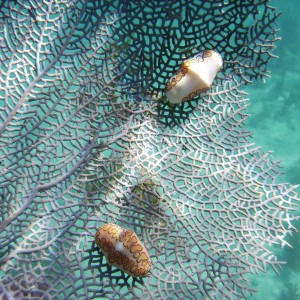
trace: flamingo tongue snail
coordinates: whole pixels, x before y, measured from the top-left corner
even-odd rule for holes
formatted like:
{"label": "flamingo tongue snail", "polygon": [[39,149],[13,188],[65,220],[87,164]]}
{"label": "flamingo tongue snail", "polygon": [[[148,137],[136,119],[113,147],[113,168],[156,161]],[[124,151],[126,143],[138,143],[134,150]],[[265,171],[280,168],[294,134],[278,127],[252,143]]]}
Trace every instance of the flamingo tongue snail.
{"label": "flamingo tongue snail", "polygon": [[142,242],[140,241],[135,232],[121,227],[115,224],[108,223],[99,228],[95,236],[95,241],[105,256],[107,260],[109,265],[114,266],[125,272],[130,275],[136,277],[140,277],[149,276],[151,268],[151,263],[149,255]]}
{"label": "flamingo tongue snail", "polygon": [[179,69],[171,78],[168,82],[166,86],[166,96],[171,104],[175,104],[190,100],[199,94],[208,90],[209,90],[217,73],[222,66],[223,63],[222,58],[218,53],[212,50],[206,50],[199,53],[193,57],[184,61]]}

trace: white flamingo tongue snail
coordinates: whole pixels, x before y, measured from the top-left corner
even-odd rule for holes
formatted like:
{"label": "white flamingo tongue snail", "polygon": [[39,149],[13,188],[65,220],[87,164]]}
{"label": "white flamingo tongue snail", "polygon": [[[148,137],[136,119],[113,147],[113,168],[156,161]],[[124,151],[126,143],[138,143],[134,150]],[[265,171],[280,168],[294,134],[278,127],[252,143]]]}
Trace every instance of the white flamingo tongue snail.
{"label": "white flamingo tongue snail", "polygon": [[199,53],[190,59],[184,60],[181,66],[168,82],[166,86],[166,96],[171,104],[175,104],[190,100],[201,93],[207,91],[211,87],[217,73],[222,66],[223,62],[222,57],[216,52],[212,50],[206,50]]}
{"label": "white flamingo tongue snail", "polygon": [[125,272],[130,275],[136,277],[140,277],[149,276],[151,268],[151,263],[149,255],[145,247],[138,237],[135,232],[121,227],[115,224],[108,223],[99,228],[96,233],[95,238],[96,243],[102,251],[105,256],[107,260],[109,265],[114,266]]}

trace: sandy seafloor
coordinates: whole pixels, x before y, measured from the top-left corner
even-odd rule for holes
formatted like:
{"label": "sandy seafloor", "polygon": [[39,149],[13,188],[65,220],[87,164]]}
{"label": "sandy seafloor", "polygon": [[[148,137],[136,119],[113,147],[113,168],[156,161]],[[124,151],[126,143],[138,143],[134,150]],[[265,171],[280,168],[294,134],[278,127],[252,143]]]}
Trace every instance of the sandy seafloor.
{"label": "sandy seafloor", "polygon": [[[265,83],[257,82],[247,88],[250,105],[247,111],[250,115],[247,122],[247,129],[253,133],[253,140],[257,145],[262,147],[263,152],[272,151],[273,161],[281,161],[283,175],[279,178],[280,182],[287,182],[295,185],[300,184],[300,16],[300,0],[272,0],[270,5],[279,9],[282,13],[278,21],[279,35],[282,39],[277,42],[277,46],[273,53],[280,57],[271,61],[269,67],[271,78],[265,80]],[[275,251],[279,259],[287,262],[278,275],[269,267],[267,273],[261,273],[253,278],[250,286],[258,290],[251,299],[259,300],[263,299],[270,300],[300,300],[300,232],[294,234],[292,238],[287,238],[293,249],[278,246]],[[296,226],[300,231],[300,220]],[[300,196],[300,186],[297,190]]]}

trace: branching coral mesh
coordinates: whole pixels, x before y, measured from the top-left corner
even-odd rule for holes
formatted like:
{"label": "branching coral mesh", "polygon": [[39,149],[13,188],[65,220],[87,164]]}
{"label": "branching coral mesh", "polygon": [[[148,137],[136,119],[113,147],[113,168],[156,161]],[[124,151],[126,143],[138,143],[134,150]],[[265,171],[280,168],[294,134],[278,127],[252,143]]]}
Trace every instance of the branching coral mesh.
{"label": "branching coral mesh", "polygon": [[[0,162],[1,217],[0,229],[1,299],[150,299],[242,299],[252,292],[247,278],[249,274],[264,271],[268,265],[277,270],[281,263],[272,252],[272,244],[285,244],[285,236],[294,229],[292,224],[297,198],[293,185],[278,183],[279,168],[268,153],[262,153],[250,140],[251,134],[244,129],[248,100],[242,87],[267,75],[267,66],[277,39],[275,25],[278,13],[264,1],[115,1],[17,0],[1,2],[0,50],[1,64],[0,89],[0,113],[1,117]],[[145,278],[134,278],[109,265],[93,241],[96,230],[108,221],[135,231],[148,249],[153,264],[151,275]],[[174,106],[169,105],[164,95],[164,86],[184,59],[206,49],[215,49],[224,58],[224,64],[211,90],[188,102]]]}

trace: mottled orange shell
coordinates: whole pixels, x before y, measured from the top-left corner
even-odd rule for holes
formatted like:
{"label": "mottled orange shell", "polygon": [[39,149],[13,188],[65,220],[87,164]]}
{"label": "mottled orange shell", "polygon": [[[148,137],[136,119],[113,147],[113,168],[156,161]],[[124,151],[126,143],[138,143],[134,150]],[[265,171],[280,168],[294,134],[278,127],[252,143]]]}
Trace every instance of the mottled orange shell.
{"label": "mottled orange shell", "polygon": [[151,263],[149,255],[142,242],[140,241],[135,232],[121,227],[115,224],[108,223],[99,228],[95,236],[95,241],[105,256],[107,260],[109,265],[117,267],[128,274],[132,276],[139,277],[148,276],[150,272],[151,268]]}

